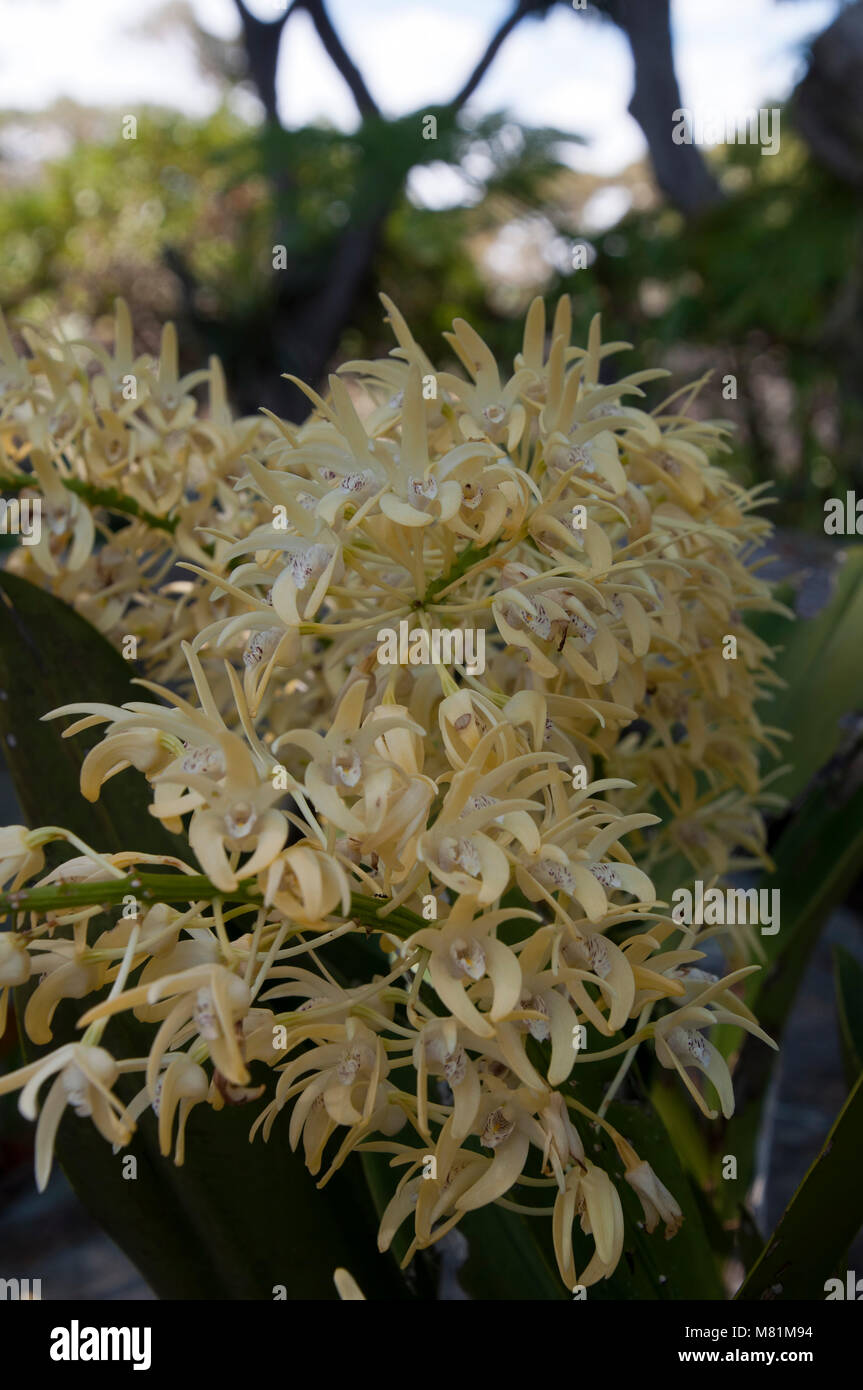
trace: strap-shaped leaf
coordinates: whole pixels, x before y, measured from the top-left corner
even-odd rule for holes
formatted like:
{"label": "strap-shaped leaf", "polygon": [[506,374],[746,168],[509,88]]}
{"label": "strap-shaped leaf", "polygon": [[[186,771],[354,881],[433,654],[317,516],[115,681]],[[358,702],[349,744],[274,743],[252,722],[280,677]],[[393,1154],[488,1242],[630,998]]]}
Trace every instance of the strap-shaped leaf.
{"label": "strap-shaped leaf", "polygon": [[834,970],[841,1045],[847,1081],[851,1087],[863,1071],[863,966],[848,950],[837,945],[834,949]]}
{"label": "strap-shaped leaf", "polygon": [[787,730],[791,737],[784,755],[793,767],[777,784],[777,790],[791,798],[797,797],[816,774],[835,755],[845,736],[840,720],[859,706],[859,652],[863,621],[863,547],[853,547],[846,553],[832,598],[815,617],[802,617],[793,623],[778,614],[755,615],[750,623],[763,639],[779,648],[774,668],[787,684],[760,712],[765,722]]}
{"label": "strap-shaped leaf", "polygon": [[[185,1165],[179,1168],[159,1153],[153,1114],[145,1112],[129,1147],[115,1155],[88,1120],[65,1113],[56,1147],[63,1166],[84,1204],[134,1262],[161,1297],[199,1299],[272,1299],[277,1288],[289,1299],[336,1299],[333,1270],[346,1266],[369,1298],[408,1297],[406,1285],[389,1258],[377,1253],[374,1214],[358,1160],[353,1161],[321,1192],[287,1141],[288,1112],[276,1122],[269,1144],[247,1140],[252,1120],[263,1100],[215,1112],[204,1104],[194,1109],[188,1122]],[[85,801],[78,789],[79,767],[91,735],[62,740],[60,722],[40,723],[40,715],[66,702],[92,700],[119,703],[141,696],[130,680],[134,671],[95,629],[63,603],[16,576],[0,573],[0,731],[25,817],[30,825],[57,824],[70,828],[100,851],[130,849],[172,853],[181,848],[148,813],[146,790],[139,776],[131,771],[109,781],[95,806]],[[106,1028],[103,1044],[120,1058],[145,1056],[153,1034],[129,1016],[118,1016]],[[67,1001],[56,1011],[53,1044],[37,1049],[24,1039],[28,1061],[80,1036],[75,1024],[83,1006]],[[127,1101],[143,1082],[139,1074],[122,1078],[117,1092]],[[253,1063],[253,1082],[273,1082],[269,1068]]]}
{"label": "strap-shaped leaf", "polygon": [[624,1210],[626,1235],[623,1260],[611,1280],[588,1291],[588,1297],[667,1300],[712,1300],[724,1298],[710,1236],[703,1215],[677,1153],[676,1143],[655,1110],[634,1102],[615,1102],[609,1107],[608,1118],[667,1187],[680,1206],[684,1219],[677,1233],[668,1240],[661,1225],[649,1235],[644,1227],[644,1214],[639,1199],[623,1177],[623,1168],[609,1139],[598,1133],[595,1141],[605,1150],[609,1169],[617,1184]]}
{"label": "strap-shaped leaf", "polygon": [[570,1297],[557,1271],[550,1240],[551,1219],[546,1217],[526,1217],[492,1204],[468,1214],[458,1226],[468,1242],[468,1256],[458,1275],[459,1284],[473,1300],[556,1301]]}
{"label": "strap-shaped leaf", "polygon": [[[350,1162],[322,1192],[288,1142],[288,1112],[277,1120],[269,1142],[249,1141],[249,1130],[260,1101],[215,1112],[207,1105],[194,1107],[186,1129],[186,1163],[180,1168],[159,1153],[155,1118],[149,1110],[142,1117],[130,1144],[115,1155],[90,1122],[66,1111],[56,1145],[61,1164],[84,1205],[139,1269],[161,1299],[337,1299],[332,1274],[337,1267],[347,1267],[369,1299],[399,1299],[409,1296],[407,1287],[389,1259],[376,1251],[376,1224],[359,1164]],[[152,1035],[131,1017],[113,1019],[102,1042],[120,1056],[142,1056]],[[28,1060],[75,1036],[75,1019],[81,1007],[67,1002],[57,1010],[54,1045],[38,1049],[27,1046]],[[140,1074],[122,1078],[116,1092],[127,1102],[142,1083]],[[252,1084],[266,1083],[268,1068],[252,1063]]]}
{"label": "strap-shaped leaf", "polygon": [[[723,1293],[709,1236],[696,1198],[675,1152],[674,1143],[656,1114],[638,1103],[616,1102],[609,1107],[608,1119],[651,1167],[677,1200],[685,1217],[682,1226],[669,1241],[661,1227],[649,1235],[644,1229],[644,1213],[638,1198],[623,1176],[623,1166],[607,1133],[585,1121],[578,1121],[588,1158],[595,1159],[612,1175],[625,1213],[624,1253],[612,1277],[587,1288],[587,1301],[721,1299]],[[547,1217],[524,1217],[495,1205],[471,1214],[459,1227],[470,1243],[468,1259],[458,1278],[474,1299],[543,1300],[573,1297],[560,1280],[551,1246],[551,1220]],[[577,1270],[584,1269],[594,1249],[591,1237],[583,1235],[577,1218],[573,1238]]]}
{"label": "strap-shaped leaf", "polygon": [[741,1300],[788,1300],[825,1299],[825,1282],[834,1275],[863,1222],[863,1186],[860,1181],[860,1154],[863,1143],[863,1076],[858,1081],[836,1121],[820,1153],[804,1179],[737,1296]]}
{"label": "strap-shaped leaf", "polygon": [[[844,797],[841,789],[823,787],[814,792],[801,812],[788,824],[775,853],[776,873],[764,881],[782,890],[780,933],[760,938],[768,959],[764,970],[755,976],[747,997],[764,1029],[779,1041],[817,937],[830,911],[842,900],[863,869],[863,787]],[[734,1074],[736,1109],[722,1144],[722,1153],[737,1157],[739,1178],[736,1184],[723,1184],[720,1195],[737,1204],[748,1189],[753,1174],[754,1156],[763,1105],[776,1055],[756,1038],[745,1038]]]}
{"label": "strap-shaped leaf", "polygon": [[94,701],[116,704],[143,698],[143,692],[130,683],[138,673],[133,663],[124,660],[88,622],[62,602],[19,577],[0,571],[0,738],[22,812],[29,826],[60,824],[106,853],[132,849],[153,853],[178,854],[182,845],[147,812],[148,798],[143,780],[134,773],[123,774],[105,784],[98,802],[91,804],[80,794],[79,775],[84,755],[99,739],[99,730],[88,730],[70,739],[61,739],[60,721],[43,724],[41,716],[66,703]]}

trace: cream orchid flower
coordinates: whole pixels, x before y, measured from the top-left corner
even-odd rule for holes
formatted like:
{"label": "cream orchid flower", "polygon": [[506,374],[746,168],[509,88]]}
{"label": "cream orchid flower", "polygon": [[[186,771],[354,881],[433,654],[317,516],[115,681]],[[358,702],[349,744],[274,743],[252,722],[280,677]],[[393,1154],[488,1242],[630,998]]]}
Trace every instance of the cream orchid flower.
{"label": "cream orchid flower", "polygon": [[676,1200],[656,1175],[650,1164],[640,1159],[635,1151],[621,1135],[614,1134],[615,1145],[625,1166],[624,1178],[639,1198],[644,1211],[646,1230],[651,1234],[661,1220],[665,1225],[665,1239],[671,1239],[683,1223],[683,1214]]}
{"label": "cream orchid flower", "polygon": [[458,422],[462,431],[468,438],[490,439],[512,453],[519,444],[526,421],[526,410],[519,397],[532,380],[533,374],[528,368],[518,371],[506,384],[502,384],[496,358],[473,328],[464,319],[454,319],[453,333],[443,334],[474,380],[472,385],[448,373],[440,374],[441,386],[461,401],[466,413]]}
{"label": "cream orchid flower", "polygon": [[662,1066],[677,1071],[699,1108],[710,1119],[717,1119],[717,1112],[711,1109],[686,1072],[693,1067],[707,1077],[719,1098],[723,1116],[728,1120],[734,1112],[734,1096],[731,1075],[727,1063],[715,1045],[703,1036],[702,1029],[723,1022],[731,1022],[758,1037],[775,1049],[776,1044],[746,1017],[719,1009],[710,1009],[692,1004],[685,1006],[650,1025],[657,1057]]}
{"label": "cream orchid flower", "polygon": [[[692,1068],[710,1078],[726,1116],[734,1104],[729,1066],[704,1033],[726,1023],[770,1042],[738,995],[759,941],[747,927],[692,931],[657,906],[653,880],[677,851],[708,876],[767,861],[761,752],[776,755],[779,736],[755,711],[774,685],[769,649],[746,621],[751,612],[780,612],[752,559],[769,534],[759,490],[739,486],[714,460],[726,449],[723,427],[687,418],[678,393],[651,410],[643,394],[653,370],[601,381],[604,360],[627,345],[603,342],[596,317],[583,346],[572,344],[572,303],[564,296],[551,317],[535,299],[510,376],[471,327],[457,319],[447,341],[467,371],[439,374],[392,303],[384,301],[397,345],[386,361],[346,363],[303,423],[233,417],[219,363],[181,378],[175,331],[165,330],[158,364],[135,356],[128,312],[118,307],[114,351],[83,350],[49,330],[24,328],[25,359],[0,325],[0,449],[23,497],[43,496],[47,521],[39,544],[10,551],[9,568],[74,606],[124,652],[134,636],[146,695],[125,705],[71,703],[69,735],[103,725],[82,766],[81,790],[91,801],[120,770],[134,769],[156,819],[190,848],[189,855],[100,854],[60,827],[0,830],[0,868],[14,930],[0,935],[0,1010],[11,988],[37,978],[21,1020],[32,1041],[49,1041],[58,1001],[82,999],[84,1040],[21,1072],[30,1113],[42,1080],[54,1079],[38,1125],[38,1173],[45,1178],[65,1097],[118,1145],[149,1106],[157,1113],[160,1150],[182,1163],[190,1111],[264,1102],[250,1129],[267,1140],[279,1116],[322,1187],[355,1150],[389,1154],[397,1188],[381,1220],[380,1248],[410,1219],[409,1259],[487,1203],[549,1220],[562,1278],[589,1284],[611,1275],[623,1249],[623,1217],[607,1146],[594,1147],[583,1124],[610,1134],[650,1228],[677,1229],[681,1210],[660,1179],[603,1117],[638,1048],[652,1041],[660,1065],[675,1068],[700,1107],[713,1116]],[[383,645],[380,628],[483,635],[484,669]],[[114,1062],[99,1044],[110,1020],[128,1011],[151,1038],[148,1057]],[[584,1102],[591,1063],[615,1055],[621,1066],[596,1115]],[[120,1072],[143,1071],[144,1085],[125,1111],[110,1090]],[[79,856],[44,876],[43,846],[59,838]],[[703,969],[706,937],[731,958],[730,975]],[[99,921],[126,888],[135,914]],[[722,642],[733,633],[741,660],[725,661]],[[579,1047],[584,1026],[603,1041]]]}
{"label": "cream orchid flower", "polygon": [[170,1154],[173,1142],[173,1125],[179,1111],[173,1162],[178,1166],[183,1166],[185,1155],[185,1129],[190,1114],[195,1105],[206,1101],[210,1087],[210,1080],[205,1070],[182,1052],[170,1058],[164,1071],[157,1077],[154,1093],[146,1085],[131,1102],[128,1108],[128,1115],[136,1121],[149,1105],[158,1116],[158,1136],[160,1152],[166,1157]]}
{"label": "cream orchid flower", "polygon": [[0,1037],[5,1032],[9,999],[11,990],[24,984],[29,980],[33,966],[32,958],[28,952],[26,939],[10,931],[4,931],[0,936]]}
{"label": "cream orchid flower", "polygon": [[[262,778],[250,753],[240,739],[233,735],[222,735],[218,741],[224,760],[224,783],[214,787],[205,777],[187,774],[187,786],[202,797],[204,805],[193,812],[188,832],[190,845],[204,870],[216,885],[227,892],[233,891],[241,880],[256,875],[270,866],[284,847],[288,833],[288,819],[273,806],[285,794],[271,782]],[[251,856],[240,864],[232,863],[227,855],[248,852]],[[170,783],[173,775],[169,771],[159,775]]]}
{"label": "cream orchid flower", "polygon": [[[608,1174],[600,1167],[586,1159],[573,1165],[566,1177],[563,1191],[558,1194],[554,1205],[553,1224],[554,1248],[561,1276],[569,1289],[579,1286],[587,1287],[608,1275],[616,1266],[623,1250],[624,1220],[619,1196]],[[576,1271],[572,1241],[572,1227],[578,1215],[583,1233],[594,1236],[595,1253],[580,1274]]]}
{"label": "cream orchid flower", "polygon": [[[441,1001],[460,1023],[482,1038],[495,1037],[495,1022],[516,1007],[521,994],[522,982],[518,959],[514,952],[492,934],[497,926],[506,921],[534,917],[518,909],[504,909],[473,916],[479,900],[461,895],[444,924],[419,930],[409,938],[407,945],[410,949],[423,948],[429,952],[427,967],[432,985]],[[481,1013],[472,999],[473,985],[488,978],[493,988],[489,1013]]]}
{"label": "cream orchid flower", "polygon": [[171,974],[160,975],[153,981],[122,992],[89,1010],[80,1021],[81,1025],[97,1022],[142,1004],[154,1004],[168,997],[172,1003],[155,1036],[146,1066],[146,1083],[152,1097],[156,1092],[156,1084],[164,1055],[188,1035],[198,1038],[220,1073],[230,1082],[239,1086],[248,1085],[249,1077],[236,1027],[250,1009],[251,991],[241,978],[223,965],[206,963]]}
{"label": "cream orchid flower", "polygon": [[[67,1044],[56,1051],[0,1078],[0,1096],[22,1087],[18,1109],[29,1120],[37,1118],[35,1165],[37,1188],[43,1192],[50,1176],[55,1137],[64,1111],[68,1105],[78,1116],[91,1118],[95,1126],[110,1144],[125,1145],[134,1129],[134,1123],[126,1110],[113,1094],[111,1089],[119,1073],[119,1066],[112,1056],[101,1047],[82,1044]],[[46,1081],[53,1077],[53,1082],[41,1109],[38,1104],[38,1092]]]}
{"label": "cream orchid flower", "polygon": [[0,883],[5,884],[12,882],[13,889],[40,871],[44,864],[44,853],[42,848],[44,838],[41,832],[28,830],[26,826],[14,825],[0,828]]}
{"label": "cream orchid flower", "polygon": [[[394,782],[404,782],[399,769],[389,758],[384,759],[375,749],[391,730],[405,730],[421,737],[425,730],[401,713],[362,716],[369,683],[361,680],[348,687],[341,700],[330,728],[324,737],[309,729],[295,729],[280,735],[273,745],[274,753],[284,744],[297,746],[311,756],[303,780],[314,807],[335,826],[351,835],[362,836],[368,823],[373,834],[381,822],[381,807],[374,804]],[[349,807],[348,798],[354,799]]]}

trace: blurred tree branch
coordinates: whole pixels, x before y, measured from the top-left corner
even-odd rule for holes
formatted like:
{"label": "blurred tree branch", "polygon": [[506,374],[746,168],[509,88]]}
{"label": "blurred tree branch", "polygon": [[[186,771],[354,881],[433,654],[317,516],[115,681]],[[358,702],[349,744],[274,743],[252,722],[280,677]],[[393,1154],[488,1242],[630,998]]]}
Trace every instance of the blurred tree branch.
{"label": "blurred tree branch", "polygon": [[344,79],[351,91],[362,118],[381,113],[360,72],[348,54],[332,23],[323,0],[292,0],[281,15],[270,21],[260,20],[251,14],[243,0],[234,0],[241,20],[243,38],[248,59],[249,72],[270,121],[279,125],[277,109],[276,76],[282,35],[288,18],[297,10],[305,10],[311,19],[325,51]]}
{"label": "blurred tree branch", "polygon": [[795,124],[818,160],[839,178],[857,188],[863,185],[863,51],[863,4],[859,1],[842,10],[836,19],[814,42],[807,71],[791,98]]}
{"label": "blurred tree branch", "polygon": [[451,102],[452,109],[459,110],[469,100],[491,66],[498,52],[507,38],[524,18],[530,15],[539,15],[545,17],[555,0],[518,0],[513,10],[496,31],[483,54],[464,85]]}
{"label": "blurred tree branch", "polygon": [[243,40],[248,62],[249,72],[265,110],[268,121],[278,125],[276,77],[281,37],[286,21],[297,6],[297,0],[293,0],[283,14],[270,21],[258,20],[247,8],[243,0],[235,0],[241,23]]}
{"label": "blurred tree branch", "polygon": [[[277,365],[316,383],[323,375],[372,268],[382,226],[403,187],[408,170],[395,159],[372,180],[374,188],[334,242],[324,265],[297,252],[297,262],[275,278],[268,335]],[[629,108],[645,134],[659,185],[674,205],[690,216],[718,201],[720,190],[696,146],[674,144],[672,115],[681,103],[673,59],[669,0],[596,0],[595,8],[608,16],[627,36],[635,61],[635,87]],[[298,10],[307,12],[327,54],[349,87],[363,123],[383,120],[379,107],[333,25],[324,0],[292,0],[281,16],[267,22],[253,17],[244,0],[236,0],[250,73],[272,129],[281,132],[277,108],[276,77],[280,47],[287,19]],[[506,40],[526,17],[544,18],[561,0],[516,0],[511,11],[495,31],[463,85],[441,110],[454,115],[469,101],[489,71]],[[269,144],[267,159],[285,229],[277,231],[277,240],[291,245],[290,227],[297,194],[280,145]],[[304,419],[310,405],[301,393],[278,382],[262,389],[267,404],[285,410],[292,419]],[[188,302],[192,302],[187,275],[177,266]]]}
{"label": "blurred tree branch", "polygon": [[[361,217],[352,220],[335,243],[324,275],[319,268],[296,266],[290,276],[276,278],[271,331],[274,356],[280,366],[311,381],[319,381],[338,343],[360,290],[372,267],[381,228],[401,187],[382,179],[374,200]],[[351,91],[362,120],[381,120],[381,112],[363,77],[346,50],[330,18],[324,0],[293,0],[284,13],[270,22],[255,18],[242,0],[235,0],[240,17],[249,70],[271,126],[281,129],[277,108],[276,77],[280,47],[287,18],[301,9],[308,13],[324,48]],[[450,111],[460,110],[483,80],[506,38],[527,15],[545,15],[555,0],[520,0],[494,35],[462,88],[449,103]],[[276,399],[265,400],[294,419],[302,419],[310,408],[306,396],[280,382],[275,386]],[[172,252],[172,267],[181,282],[189,313],[193,315],[194,289],[188,268]],[[271,168],[271,176],[283,203],[292,195],[291,171],[280,166]]]}
{"label": "blurred tree branch", "polygon": [[347,53],[329,17],[323,0],[296,0],[300,8],[304,8],[311,18],[320,39],[325,50],[351,90],[361,116],[365,118],[371,115],[380,116],[379,108],[370,93],[360,72]]}
{"label": "blurred tree branch", "polygon": [[674,66],[670,16],[670,0],[602,0],[597,5],[625,34],[629,42],[635,66],[635,84],[629,107],[630,113],[639,124],[645,137],[658,184],[671,203],[687,216],[696,215],[722,199],[721,190],[695,144],[675,144],[672,138],[673,113],[681,107],[681,96]]}

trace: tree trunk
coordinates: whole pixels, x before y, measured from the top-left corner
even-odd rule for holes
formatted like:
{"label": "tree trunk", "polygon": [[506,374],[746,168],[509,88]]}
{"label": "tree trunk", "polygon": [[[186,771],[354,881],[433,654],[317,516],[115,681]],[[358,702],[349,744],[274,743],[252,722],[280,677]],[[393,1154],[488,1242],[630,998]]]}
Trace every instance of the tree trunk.
{"label": "tree trunk", "polygon": [[793,95],[791,104],[796,127],[809,145],[817,161],[845,182],[859,188],[863,183],[863,3],[857,3],[845,9],[814,43],[809,69]]}
{"label": "tree trunk", "polygon": [[721,200],[722,194],[698,147],[693,144],[675,144],[672,138],[674,112],[681,108],[680,92],[674,66],[670,22],[670,0],[610,0],[604,10],[628,37],[635,65],[635,85],[628,109],[640,126],[647,142],[651,160],[659,187],[672,204],[688,217],[695,216]]}
{"label": "tree trunk", "polygon": [[281,36],[289,11],[271,21],[261,21],[251,14],[242,0],[235,0],[241,23],[243,40],[250,75],[265,110],[267,121],[278,125],[276,85],[276,76]]}

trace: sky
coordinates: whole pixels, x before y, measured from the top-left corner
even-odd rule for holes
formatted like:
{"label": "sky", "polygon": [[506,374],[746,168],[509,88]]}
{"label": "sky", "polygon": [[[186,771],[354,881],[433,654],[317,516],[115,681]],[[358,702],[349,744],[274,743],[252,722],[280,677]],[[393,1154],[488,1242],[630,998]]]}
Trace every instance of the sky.
{"label": "sky", "polygon": [[[200,75],[191,52],[176,31],[158,39],[141,37],[137,28],[165,4],[159,0],[0,0],[0,107],[37,110],[66,95],[86,104],[121,106],[134,114],[136,103],[157,102],[203,116],[219,102],[218,89]],[[645,152],[640,130],[626,110],[632,86],[632,61],[620,31],[560,6],[544,21],[524,21],[507,41],[472,102],[478,112],[507,109],[522,122],[554,126],[587,137],[588,147],[570,152],[573,166],[611,176]],[[801,69],[806,41],[824,28],[838,11],[840,0],[672,0],[676,63],[684,107],[725,120],[787,96]],[[511,5],[511,0],[328,0],[331,17],[382,110],[393,115],[443,101],[458,89]],[[280,114],[288,126],[324,118],[345,129],[356,124],[356,112],[348,88],[323,51],[306,14],[291,16],[283,43],[278,79]],[[200,23],[224,38],[239,32],[234,0],[191,0]],[[249,8],[262,18],[277,14],[282,0],[249,0]],[[255,111],[248,97],[242,109]]]}

